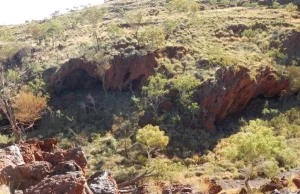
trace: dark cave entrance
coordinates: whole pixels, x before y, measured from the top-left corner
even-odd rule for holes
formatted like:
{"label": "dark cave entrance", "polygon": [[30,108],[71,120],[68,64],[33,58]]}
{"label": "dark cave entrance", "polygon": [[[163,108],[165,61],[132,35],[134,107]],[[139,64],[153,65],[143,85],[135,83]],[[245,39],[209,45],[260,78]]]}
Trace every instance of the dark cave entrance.
{"label": "dark cave entrance", "polygon": [[57,90],[58,94],[59,94],[66,91],[70,92],[70,91],[86,89],[93,89],[97,88],[98,89],[102,89],[102,81],[90,75],[89,73],[82,69],[79,69],[75,71],[66,76],[62,81],[59,86],[59,90]]}
{"label": "dark cave entrance", "polygon": [[141,75],[136,79],[135,79],[131,82],[131,86],[133,91],[140,90],[142,89],[143,83],[143,79],[144,81],[146,76],[143,74]]}

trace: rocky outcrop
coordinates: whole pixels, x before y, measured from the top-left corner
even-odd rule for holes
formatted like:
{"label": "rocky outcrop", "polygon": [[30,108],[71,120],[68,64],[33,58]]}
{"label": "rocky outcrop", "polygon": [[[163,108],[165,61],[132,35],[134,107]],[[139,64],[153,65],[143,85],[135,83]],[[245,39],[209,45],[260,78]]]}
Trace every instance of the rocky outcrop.
{"label": "rocky outcrop", "polygon": [[11,166],[11,165],[4,168],[0,171],[0,181],[2,184],[6,184],[12,186],[16,189],[23,190],[31,186],[36,184],[44,178],[50,173],[51,166],[52,165],[47,162],[43,161],[37,161],[25,164],[16,166]]}
{"label": "rocky outcrop", "polygon": [[[50,87],[59,93],[63,88],[67,88],[72,89],[76,87],[88,87],[89,84],[98,80],[104,83],[105,87],[109,89],[121,89],[129,87],[131,85],[132,89],[139,88],[144,81],[151,75],[154,73],[154,68],[158,65],[155,59],[156,53],[150,53],[142,56],[137,56],[135,55],[128,57],[125,59],[121,57],[116,57],[112,60],[109,68],[104,70],[105,71],[103,75],[99,75],[97,71],[98,66],[97,63],[89,62],[82,59],[70,59],[66,64],[61,65],[59,69],[50,69],[44,73],[44,77],[50,81]],[[90,79],[82,79],[90,75]],[[74,76],[75,72],[77,72],[78,76]],[[80,80],[84,80],[84,83],[80,82]]]}
{"label": "rocky outcrop", "polygon": [[12,145],[0,151],[0,162],[1,166],[0,171],[0,185],[3,184],[9,185],[14,190],[22,190],[26,194],[36,194],[34,193],[43,194],[56,193],[75,194],[93,194],[87,186],[87,182],[84,176],[84,170],[87,166],[86,158],[80,148],[75,148],[67,150],[56,150],[57,141],[54,139],[47,139],[43,141],[38,141],[36,138],[28,141],[20,143],[19,145]]}
{"label": "rocky outcrop", "polygon": [[28,163],[34,161],[46,161],[50,163],[51,165],[55,166],[62,162],[66,161],[73,160],[83,169],[83,171],[86,169],[87,165],[87,161],[80,147],[71,149],[58,151],[55,150],[57,142],[55,139],[47,139],[43,141],[38,141],[37,139],[33,139],[28,141],[24,142],[19,145],[21,152],[25,162]]}
{"label": "rocky outcrop", "polygon": [[117,57],[112,61],[112,65],[111,66],[107,71],[105,77],[105,84],[107,88],[115,89],[124,88],[128,87],[131,83],[133,89],[138,88],[139,88],[144,81],[150,76],[154,74],[154,69],[157,65],[155,58],[156,57],[155,53],[149,53],[149,54],[142,56],[132,56],[126,59],[120,58],[122,57]]}
{"label": "rocky outcrop", "polygon": [[216,73],[217,80],[214,82],[210,80],[201,85],[201,87],[196,91],[195,95],[201,109],[201,114],[200,118],[202,127],[211,131],[215,131],[215,123],[217,123],[223,119],[228,115],[238,112],[245,108],[245,107],[251,99],[260,95],[267,97],[271,97],[280,94],[282,90],[287,89],[289,85],[289,81],[275,70],[268,66],[266,67],[261,67],[254,72],[250,72],[250,70],[245,67],[239,67],[238,69],[224,68],[219,69]]}
{"label": "rocky outcrop", "polygon": [[102,71],[99,75],[99,68],[97,62],[89,62],[80,58],[71,59],[67,62],[58,68],[52,68],[45,71],[43,76],[51,88],[58,93],[62,90],[67,88],[72,89],[80,87],[85,88],[96,81],[104,83],[105,87],[108,89],[125,89],[129,87],[134,90],[139,89],[149,76],[153,75],[155,71],[154,69],[157,65],[156,57],[165,56],[171,59],[175,58],[179,60],[187,53],[187,49],[181,46],[167,46],[163,51],[151,53],[147,53],[143,55],[130,55],[125,57],[119,56],[113,57],[115,58],[108,63],[110,64],[108,68],[102,68]]}

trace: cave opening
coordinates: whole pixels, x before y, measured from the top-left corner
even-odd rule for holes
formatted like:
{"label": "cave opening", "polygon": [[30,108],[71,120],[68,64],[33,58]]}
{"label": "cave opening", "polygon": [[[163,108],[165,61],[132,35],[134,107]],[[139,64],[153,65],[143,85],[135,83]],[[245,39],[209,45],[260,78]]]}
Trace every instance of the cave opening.
{"label": "cave opening", "polygon": [[143,84],[143,80],[146,80],[143,78],[147,77],[143,74],[141,75],[136,79],[135,79],[131,82],[131,86],[133,91],[141,90],[144,83]]}
{"label": "cave opening", "polygon": [[82,69],[79,69],[71,73],[64,78],[60,84],[59,90],[57,91],[59,94],[63,92],[71,92],[77,90],[93,89],[97,88],[98,89],[102,89],[102,81],[92,76],[86,71]]}

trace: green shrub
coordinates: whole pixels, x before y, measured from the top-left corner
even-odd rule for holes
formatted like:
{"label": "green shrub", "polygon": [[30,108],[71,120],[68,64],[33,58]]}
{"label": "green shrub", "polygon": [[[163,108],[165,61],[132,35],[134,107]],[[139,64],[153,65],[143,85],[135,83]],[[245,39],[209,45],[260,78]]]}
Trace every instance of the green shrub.
{"label": "green shrub", "polygon": [[11,142],[11,138],[8,137],[8,136],[0,134],[0,144],[5,144],[9,143],[10,140]]}
{"label": "green shrub", "polygon": [[186,167],[179,163],[174,163],[170,160],[166,159],[155,158],[150,161],[151,162],[147,165],[147,169],[152,170],[154,171],[155,177],[154,177],[155,179],[166,180],[172,180],[172,179],[177,172],[183,172],[186,168]]}
{"label": "green shrub", "polygon": [[273,1],[272,6],[272,8],[276,9],[280,8],[280,3],[277,1]]}
{"label": "green shrub", "polygon": [[238,63],[238,61],[236,57],[233,57],[227,53],[221,48],[217,46],[216,47],[212,47],[208,50],[207,54],[209,63],[212,64],[226,66],[230,66],[237,65]]}
{"label": "green shrub", "polygon": [[253,168],[256,165],[262,160],[275,160],[276,156],[280,156],[283,153],[288,149],[284,136],[276,136],[271,127],[265,126],[263,121],[258,119],[253,121],[250,121],[249,125],[244,127],[242,131],[232,136],[228,139],[228,143],[226,147],[222,150],[225,156],[233,161],[238,161],[240,160],[252,165]]}
{"label": "green shrub", "polygon": [[257,34],[257,31],[250,29],[246,29],[248,30],[244,30],[242,33],[242,36],[244,36],[248,38],[250,40],[254,38]]}
{"label": "green shrub", "polygon": [[264,175],[265,175],[269,178],[271,178],[278,175],[280,172],[280,168],[279,170],[278,163],[275,161],[267,161],[265,162],[261,165],[259,167],[260,171],[264,173]]}
{"label": "green shrub", "polygon": [[244,180],[246,178],[244,174],[237,172],[236,171],[233,175],[233,179],[238,180]]}

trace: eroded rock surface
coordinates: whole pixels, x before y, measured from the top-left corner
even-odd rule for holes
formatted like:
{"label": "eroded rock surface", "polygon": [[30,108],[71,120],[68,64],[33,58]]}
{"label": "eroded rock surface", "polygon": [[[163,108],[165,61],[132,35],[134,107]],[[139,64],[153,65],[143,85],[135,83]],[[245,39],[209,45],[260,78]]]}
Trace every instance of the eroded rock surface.
{"label": "eroded rock surface", "polygon": [[7,166],[12,165],[12,166],[24,164],[24,161],[19,148],[17,145],[12,145],[0,150],[0,170],[6,167]]}
{"label": "eroded rock surface", "polygon": [[[219,69],[216,73],[217,78],[216,82],[208,81],[201,86],[196,92],[196,96],[202,111],[200,118],[201,118],[201,123],[204,128],[215,132],[215,124],[223,119],[228,115],[238,112],[245,108],[245,107],[252,98],[262,95],[266,97],[271,97],[280,94],[282,90],[287,89],[289,85],[289,83],[287,79],[269,67],[262,67],[251,73],[250,70],[245,67],[239,67],[239,69],[237,70],[226,68]],[[251,77],[252,73],[257,74],[256,77]]]}
{"label": "eroded rock surface", "polygon": [[73,194],[86,194],[85,189],[86,180],[85,179],[83,175],[79,173],[73,173],[71,174],[57,175],[45,178],[40,182],[32,187],[28,188],[24,191],[24,194],[47,194],[51,193],[52,194],[56,193]]}
{"label": "eroded rock surface", "polygon": [[87,186],[87,182],[84,176],[84,170],[87,166],[87,161],[84,154],[80,148],[75,148],[67,150],[56,150],[57,141],[54,139],[47,139],[43,141],[39,141],[36,139],[31,139],[30,141],[23,142],[18,145],[13,145],[1,150],[0,151],[0,162],[1,166],[0,171],[0,184],[5,184],[10,186],[14,190],[22,190],[26,194],[60,193],[71,194],[93,194]]}

